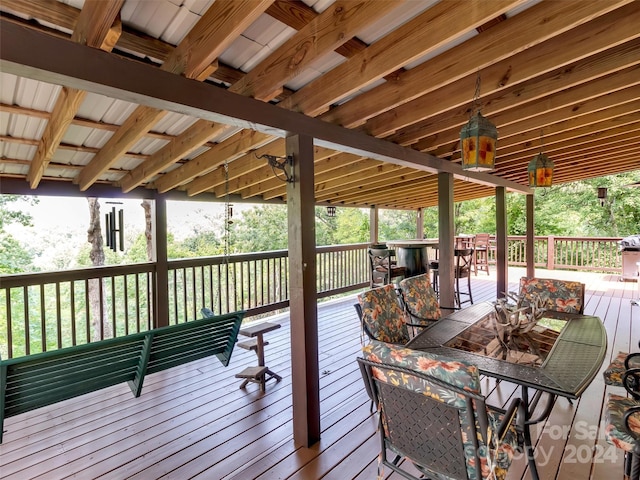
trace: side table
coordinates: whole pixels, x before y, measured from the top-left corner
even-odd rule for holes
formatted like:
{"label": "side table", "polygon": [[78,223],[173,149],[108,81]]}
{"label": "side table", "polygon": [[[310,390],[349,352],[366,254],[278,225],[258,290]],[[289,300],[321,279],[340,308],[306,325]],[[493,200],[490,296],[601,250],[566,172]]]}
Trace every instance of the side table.
{"label": "side table", "polygon": [[244,389],[249,382],[258,383],[262,392],[265,392],[265,385],[267,380],[274,378],[279,382],[282,378],[265,366],[264,347],[269,343],[264,341],[263,335],[268,332],[279,329],[282,325],[268,322],[266,322],[240,329],[239,334],[250,338],[249,340],[238,343],[239,347],[255,351],[258,358],[258,366],[247,367],[241,372],[235,375],[238,378],[245,379],[239,387]]}

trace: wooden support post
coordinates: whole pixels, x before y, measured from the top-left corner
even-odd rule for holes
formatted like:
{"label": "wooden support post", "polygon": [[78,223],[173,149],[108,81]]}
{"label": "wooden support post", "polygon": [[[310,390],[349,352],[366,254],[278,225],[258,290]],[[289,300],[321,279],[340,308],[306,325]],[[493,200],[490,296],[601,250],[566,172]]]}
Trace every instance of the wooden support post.
{"label": "wooden support post", "polygon": [[416,226],[416,238],[420,239],[424,239],[424,209],[420,207],[417,211]]}
{"label": "wooden support post", "polygon": [[378,207],[374,205],[370,209],[370,244],[378,243],[379,239],[379,229],[378,225],[379,225]]}
{"label": "wooden support post", "polygon": [[154,259],[156,263],[156,267],[154,293],[154,327],[160,327],[169,325],[168,265],[167,248],[167,218],[166,197],[162,195],[156,195],[154,202],[153,231]]}
{"label": "wooden support post", "polygon": [[507,252],[507,219],[506,196],[506,189],[503,187],[496,187],[496,269],[497,273],[496,294],[497,298],[504,298],[504,292],[508,292],[508,275]]}
{"label": "wooden support post", "polygon": [[294,445],[308,447],[320,440],[319,358],[318,349],[316,266],[314,181],[314,157],[313,140],[310,136],[293,135],[286,138],[286,153],[293,156],[293,171],[294,181],[287,185],[289,258],[290,282],[290,312],[292,375],[293,430]]}
{"label": "wooden support post", "polygon": [[535,275],[535,221],[534,215],[535,199],[533,194],[527,194],[526,197],[526,274],[528,278],[533,278]]}
{"label": "wooden support post", "polygon": [[438,223],[439,227],[439,272],[438,276],[439,296],[440,305],[447,307],[454,306],[454,245],[455,241],[454,228],[453,174],[443,172],[438,174],[438,197],[439,219]]}

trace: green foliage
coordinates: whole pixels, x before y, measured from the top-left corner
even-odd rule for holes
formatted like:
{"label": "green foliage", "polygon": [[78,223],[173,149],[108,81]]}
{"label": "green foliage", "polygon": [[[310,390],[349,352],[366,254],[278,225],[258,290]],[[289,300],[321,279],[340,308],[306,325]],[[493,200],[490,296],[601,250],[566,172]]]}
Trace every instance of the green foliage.
{"label": "green foliage", "polygon": [[415,211],[393,210],[379,210],[379,240],[386,241],[397,239],[412,239],[417,237],[417,214]]}
{"label": "green foliage", "polygon": [[254,252],[287,249],[288,240],[287,205],[259,205],[243,212],[242,217],[231,225],[231,250],[235,252]]}
{"label": "green foliage", "polygon": [[20,273],[26,270],[32,262],[35,255],[33,249],[23,245],[13,237],[10,233],[6,231],[6,227],[11,224],[19,224],[25,226],[30,226],[32,221],[31,215],[18,209],[23,205],[35,205],[39,200],[35,197],[31,197],[12,195],[0,195],[0,274]]}
{"label": "green foliage", "polygon": [[370,234],[369,212],[367,210],[354,208],[338,208],[335,220],[336,230],[334,234],[335,244],[348,244],[369,242]]}

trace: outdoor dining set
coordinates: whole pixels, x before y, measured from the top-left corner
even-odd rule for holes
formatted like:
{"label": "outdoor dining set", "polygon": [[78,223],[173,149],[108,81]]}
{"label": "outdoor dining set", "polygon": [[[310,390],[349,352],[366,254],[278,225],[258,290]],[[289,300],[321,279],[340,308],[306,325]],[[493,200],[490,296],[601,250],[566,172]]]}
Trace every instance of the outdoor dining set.
{"label": "outdoor dining set", "polygon": [[[540,278],[520,278],[519,293],[510,292],[496,302],[484,302],[461,308],[460,301],[453,306],[441,306],[428,273],[421,273],[392,282],[392,278],[359,294],[355,307],[360,318],[363,335],[362,357],[357,359],[372,407],[377,406],[381,444],[378,475],[384,475],[385,467],[409,479],[429,478],[504,479],[516,451],[525,453],[531,478],[539,479],[530,426],[548,420],[556,398],[578,399],[600,371],[607,352],[607,334],[599,317],[584,314],[585,285],[579,282]],[[625,453],[625,475],[634,480],[640,477],[640,354],[621,352],[604,373],[605,383],[626,388],[629,396],[610,394],[603,417],[606,423],[605,440]],[[519,393],[506,405],[493,405],[481,388],[483,377],[516,385]]]}

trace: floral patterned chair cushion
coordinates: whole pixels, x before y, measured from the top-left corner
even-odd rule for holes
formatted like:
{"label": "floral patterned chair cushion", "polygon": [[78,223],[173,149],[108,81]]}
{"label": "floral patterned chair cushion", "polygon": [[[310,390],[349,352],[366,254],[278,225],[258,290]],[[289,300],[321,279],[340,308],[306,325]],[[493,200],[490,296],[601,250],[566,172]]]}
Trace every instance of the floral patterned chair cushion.
{"label": "floral patterned chair cushion", "polygon": [[527,307],[532,301],[532,297],[535,295],[546,301],[546,308],[550,310],[569,313],[583,313],[584,307],[585,285],[579,282],[559,280],[555,279],[531,278],[522,277],[520,280],[520,295],[523,297],[522,304]]}
{"label": "floral patterned chair cushion", "polygon": [[[637,445],[640,446],[640,402],[631,398],[610,394],[605,412],[605,437],[607,442],[627,452],[632,452]],[[637,413],[629,416],[628,423],[628,431],[624,419],[625,413],[630,409],[634,409]]]}
{"label": "floral patterned chair cushion", "polygon": [[435,321],[441,319],[441,312],[436,294],[431,285],[428,274],[423,274],[404,279],[399,284],[399,286],[404,304],[411,317],[413,323],[429,325],[431,321]]}
{"label": "floral patterned chair cushion", "polygon": [[[451,359],[444,356],[414,350],[382,342],[373,341],[363,348],[363,355],[368,361],[401,367],[428,375],[477,395],[481,395],[478,367],[473,365]],[[416,392],[420,392],[433,399],[460,409],[460,425],[463,441],[468,479],[477,480],[473,442],[470,440],[472,433],[470,418],[474,413],[468,411],[465,396],[430,382],[421,377],[402,374],[394,371],[372,368],[374,377],[383,382],[401,386]],[[518,445],[517,434],[513,421],[501,440],[497,438],[498,429],[503,420],[503,414],[488,407],[487,412],[489,447],[483,442],[478,417],[474,417],[479,445],[478,453],[481,461],[482,479],[504,479]],[[431,478],[444,479],[448,478],[415,463],[417,468]],[[387,428],[383,417],[383,428]]]}
{"label": "floral patterned chair cushion", "polygon": [[626,370],[630,368],[640,368],[640,353],[630,353],[621,351],[603,373],[605,384],[615,386],[623,386],[622,381],[622,377]]}
{"label": "floral patterned chair cushion", "polygon": [[406,344],[410,339],[405,320],[405,315],[401,307],[393,284],[383,286],[358,294],[358,299],[361,309],[363,326],[368,335],[373,339],[396,344]]}

